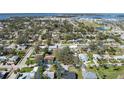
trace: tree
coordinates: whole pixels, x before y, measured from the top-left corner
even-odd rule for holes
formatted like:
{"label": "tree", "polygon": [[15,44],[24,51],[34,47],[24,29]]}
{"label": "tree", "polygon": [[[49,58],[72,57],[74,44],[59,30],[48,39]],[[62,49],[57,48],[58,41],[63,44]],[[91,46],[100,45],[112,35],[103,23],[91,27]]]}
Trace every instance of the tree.
{"label": "tree", "polygon": [[45,48],[41,51],[45,52],[43,53],[43,57],[45,57],[45,56],[49,51],[48,47]]}
{"label": "tree", "polygon": [[23,58],[25,54],[25,51],[18,51],[17,54],[20,58]]}
{"label": "tree", "polygon": [[39,45],[36,45],[35,47],[35,51],[36,53],[40,52],[40,50]]}
{"label": "tree", "polygon": [[96,51],[97,49],[98,48],[96,43],[95,42],[91,42],[89,46],[90,50],[92,51]]}
{"label": "tree", "polygon": [[3,52],[4,48],[2,47],[0,47],[0,55],[4,53]]}
{"label": "tree", "polygon": [[90,51],[88,54],[89,61],[92,61],[93,59],[93,55]]}
{"label": "tree", "polygon": [[51,39],[49,37],[46,42],[46,43],[48,46],[51,45]]}
{"label": "tree", "polygon": [[28,36],[26,34],[23,34],[19,35],[19,36],[16,41],[18,43],[16,44],[21,44],[29,42],[28,41]]}
{"label": "tree", "polygon": [[74,64],[75,62],[74,58],[73,53],[70,49],[69,47],[64,47],[64,48],[58,51],[56,51],[57,53],[56,52],[57,56],[56,55],[57,60],[58,60],[64,64],[68,65],[69,64]]}
{"label": "tree", "polygon": [[35,61],[38,63],[39,62],[43,59],[43,56],[41,55],[36,55],[35,57]]}

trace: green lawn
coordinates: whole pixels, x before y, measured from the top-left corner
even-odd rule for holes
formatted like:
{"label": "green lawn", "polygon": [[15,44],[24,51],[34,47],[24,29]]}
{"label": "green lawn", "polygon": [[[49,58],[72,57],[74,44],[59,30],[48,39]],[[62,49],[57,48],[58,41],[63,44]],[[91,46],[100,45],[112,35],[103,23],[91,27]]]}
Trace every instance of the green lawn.
{"label": "green lawn", "polygon": [[87,65],[91,65],[95,63],[93,61],[89,61],[87,64]]}
{"label": "green lawn", "polygon": [[[120,66],[122,67],[116,67],[118,68],[112,67],[108,67],[110,68],[106,69],[102,67],[102,68],[98,70],[98,72],[103,79],[105,74],[106,76],[106,78],[111,79],[115,79],[119,76],[117,75],[124,74],[124,66]],[[116,70],[117,69],[119,70]]]}
{"label": "green lawn", "polygon": [[8,69],[4,68],[0,68],[0,71],[6,71]]}
{"label": "green lawn", "polygon": [[21,73],[30,72],[34,69],[33,68],[25,67],[20,70]]}
{"label": "green lawn", "polygon": [[23,58],[25,54],[25,52],[23,51],[16,51],[18,56],[21,58]]}
{"label": "green lawn", "polygon": [[87,71],[97,72],[100,76],[100,77],[104,79],[104,78],[109,79],[115,79],[119,77],[117,76],[124,74],[124,66],[117,67],[111,66],[107,68],[103,67],[99,67],[97,70],[96,67],[90,68],[91,67],[87,68],[89,70]]}
{"label": "green lawn", "polygon": [[29,58],[26,62],[27,66],[28,65],[36,64],[36,60],[35,62],[34,58]]}
{"label": "green lawn", "polygon": [[119,63],[119,61],[117,60],[110,60],[111,63]]}
{"label": "green lawn", "polygon": [[52,65],[50,69],[51,72],[55,72],[57,70],[57,66],[56,65]]}
{"label": "green lawn", "polygon": [[82,70],[74,67],[72,65],[70,68],[69,66],[69,70],[70,72],[74,72],[78,75],[78,79],[82,79],[83,78],[82,75]]}

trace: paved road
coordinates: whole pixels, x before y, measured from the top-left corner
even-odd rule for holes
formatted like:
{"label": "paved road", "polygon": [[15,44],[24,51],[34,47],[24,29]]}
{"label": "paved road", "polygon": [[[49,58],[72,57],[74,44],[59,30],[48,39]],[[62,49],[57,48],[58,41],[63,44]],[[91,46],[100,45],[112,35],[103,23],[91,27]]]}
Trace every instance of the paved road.
{"label": "paved road", "polygon": [[[29,58],[32,53],[33,53],[34,49],[32,46],[31,48],[29,48],[25,56],[19,63],[20,64],[16,64],[18,65],[14,67],[16,67],[20,68],[20,69],[24,67],[27,60],[27,58]],[[8,79],[15,79],[17,76],[18,75],[14,73],[14,70],[12,70],[11,74]]]}
{"label": "paved road", "polygon": [[27,51],[27,53],[18,66],[20,67],[18,68],[23,68],[21,67],[25,66],[25,64],[27,60],[27,57],[28,59],[33,52],[34,50],[34,48],[32,47],[28,49],[30,50]]}
{"label": "paved road", "polygon": [[82,72],[86,72],[86,68],[85,64],[82,64]]}
{"label": "paved road", "polygon": [[84,74],[87,72],[85,64],[83,62],[82,66],[81,71],[82,69],[82,76],[84,79]]}
{"label": "paved road", "polygon": [[79,28],[78,25],[75,24],[74,21],[69,20],[70,23],[75,27]]}

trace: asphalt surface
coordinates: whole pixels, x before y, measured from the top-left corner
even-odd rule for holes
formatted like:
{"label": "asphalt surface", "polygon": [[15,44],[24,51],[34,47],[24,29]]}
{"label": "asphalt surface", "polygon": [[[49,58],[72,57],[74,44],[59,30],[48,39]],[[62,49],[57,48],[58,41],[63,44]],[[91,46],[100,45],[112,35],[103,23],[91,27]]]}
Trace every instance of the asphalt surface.
{"label": "asphalt surface", "polygon": [[[34,50],[34,48],[32,47],[30,47],[27,52],[23,59],[19,62],[19,65],[18,63],[16,67],[15,65],[16,68],[20,68],[20,69],[24,67],[27,60],[33,52]],[[13,70],[10,72],[11,74],[8,79],[15,79],[17,76],[18,75],[14,73],[14,70]]]}

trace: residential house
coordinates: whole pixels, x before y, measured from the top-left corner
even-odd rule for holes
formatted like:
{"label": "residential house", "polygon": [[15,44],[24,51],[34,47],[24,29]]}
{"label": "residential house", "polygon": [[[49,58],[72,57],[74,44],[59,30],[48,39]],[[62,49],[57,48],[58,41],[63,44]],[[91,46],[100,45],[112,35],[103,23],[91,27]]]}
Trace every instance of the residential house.
{"label": "residential house", "polygon": [[0,62],[4,62],[7,61],[7,57],[5,56],[0,56]]}
{"label": "residential house", "polygon": [[39,48],[44,49],[48,47],[44,45],[40,45]]}
{"label": "residential house", "polygon": [[120,56],[114,56],[113,58],[117,60],[124,60],[124,55]]}
{"label": "residential house", "polygon": [[52,65],[50,64],[46,64],[47,66],[46,71],[49,71]]}
{"label": "residential house", "polygon": [[85,63],[88,62],[88,58],[87,54],[79,54],[78,56],[81,61]]}
{"label": "residential house", "polygon": [[14,62],[18,61],[19,57],[20,56],[13,56],[8,60]]}
{"label": "residential house", "polygon": [[73,51],[78,51],[78,46],[76,45],[70,45],[69,48]]}
{"label": "residential house", "polygon": [[67,65],[61,64],[62,68],[63,68],[68,71],[69,65]]}
{"label": "residential house", "polygon": [[49,54],[45,55],[44,59],[46,63],[47,62],[53,62],[55,58],[55,56],[51,55],[47,55]]}
{"label": "residential house", "polygon": [[120,37],[123,41],[124,39],[124,35],[123,33]]}
{"label": "residential house", "polygon": [[95,60],[98,61],[96,60],[103,58],[98,54],[93,54],[93,60]]}
{"label": "residential house", "polygon": [[17,48],[15,49],[20,50],[24,50],[28,47],[27,46],[23,45],[17,45]]}
{"label": "residential house", "polygon": [[69,48],[72,49],[77,49],[77,45],[70,45]]}
{"label": "residential house", "polygon": [[58,48],[58,45],[50,45],[52,46],[48,46],[49,51],[53,50]]}
{"label": "residential house", "polygon": [[16,63],[20,60],[19,56],[11,56],[13,57],[9,58],[9,62],[6,63],[10,64],[14,64],[12,63],[16,64],[18,64]]}
{"label": "residential house", "polygon": [[0,29],[1,31],[4,27],[0,22]]}
{"label": "residential house", "polygon": [[54,74],[56,73],[48,71],[44,71],[44,73],[43,74],[49,78],[52,79],[54,79]]}
{"label": "residential house", "polygon": [[27,73],[23,73],[19,74],[19,78],[17,79],[33,79],[34,75],[34,73],[32,72],[25,72]]}
{"label": "residential house", "polygon": [[15,44],[12,44],[4,48],[7,49],[15,49],[16,44],[15,46]]}
{"label": "residential house", "polygon": [[6,71],[0,71],[0,79],[3,79],[7,73]]}
{"label": "residential house", "polygon": [[30,72],[37,72],[38,68],[39,67],[34,67],[32,71]]}
{"label": "residential house", "polygon": [[34,79],[36,73],[38,69],[38,67],[34,67],[34,69],[30,72],[22,73],[20,74],[18,79]]}
{"label": "residential house", "polygon": [[97,75],[95,73],[91,72],[85,72],[83,75],[84,79],[97,79]]}
{"label": "residential house", "polygon": [[62,79],[77,79],[77,74],[73,72],[66,72],[62,75]]}

